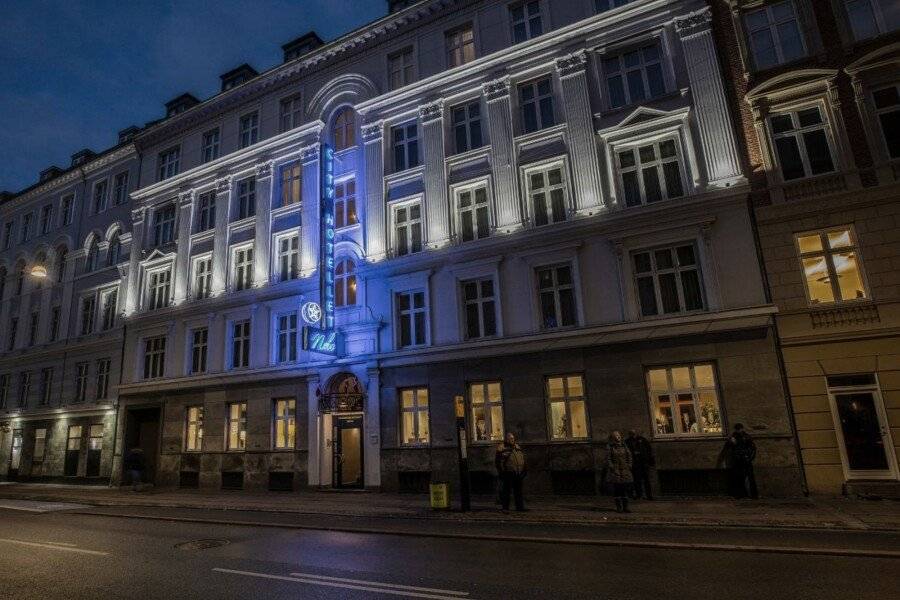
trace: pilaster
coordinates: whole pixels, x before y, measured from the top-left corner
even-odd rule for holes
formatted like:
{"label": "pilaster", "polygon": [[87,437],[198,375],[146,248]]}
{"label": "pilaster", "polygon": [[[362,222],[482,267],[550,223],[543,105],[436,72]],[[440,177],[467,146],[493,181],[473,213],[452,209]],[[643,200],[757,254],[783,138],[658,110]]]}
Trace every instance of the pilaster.
{"label": "pilaster", "polygon": [[316,272],[319,258],[320,232],[319,220],[320,206],[319,196],[320,184],[319,177],[320,163],[319,159],[320,149],[320,143],[314,143],[301,149],[300,159],[302,164],[301,239],[301,277],[307,277]]}
{"label": "pilaster", "polygon": [[517,182],[517,162],[513,138],[510,87],[508,76],[482,84],[482,87],[487,106],[488,128],[491,145],[491,166],[495,197],[496,229],[505,232],[522,228],[522,215]]}
{"label": "pilaster", "polygon": [[271,160],[256,165],[256,222],[255,226],[254,283],[257,288],[268,284],[270,279],[271,214],[273,179],[273,164]]}
{"label": "pilaster", "polygon": [[365,425],[364,429],[365,437],[365,487],[381,487],[380,472],[381,461],[380,444],[380,371],[376,368],[368,368],[367,373],[365,408]]}
{"label": "pilaster", "polygon": [[367,259],[373,262],[385,258],[387,250],[385,224],[384,188],[384,153],[383,144],[384,126],[382,121],[362,125],[362,137],[364,142],[366,194],[365,231],[365,248]]}
{"label": "pilaster", "polygon": [[219,296],[225,292],[227,281],[227,271],[229,260],[228,222],[231,206],[231,197],[233,186],[233,176],[226,176],[216,181],[216,209],[215,230],[213,248],[212,273],[210,290],[211,296]]}
{"label": "pilaster", "polygon": [[419,107],[419,115],[424,137],[424,209],[427,229],[426,240],[428,247],[437,248],[447,245],[450,237],[449,224],[449,205],[447,199],[447,192],[445,162],[444,111],[443,100],[439,101]]}
{"label": "pilaster", "polygon": [[190,240],[195,193],[192,190],[179,195],[178,212],[177,251],[175,261],[173,304],[179,305],[187,299],[189,287],[189,274]]}
{"label": "pilaster", "polygon": [[[124,299],[126,308],[125,315],[130,315],[137,311],[139,303],[140,289],[140,263],[143,251],[145,221],[146,217],[146,209],[142,207],[131,211],[132,225],[132,232],[131,245],[129,253],[129,273],[127,297]],[[67,320],[67,314],[71,305],[64,300],[63,317],[61,321],[61,331],[68,331],[62,328],[63,320]],[[65,285],[70,286],[71,275],[67,264],[67,271],[64,279]]]}
{"label": "pilaster", "polygon": [[321,442],[321,418],[319,414],[319,398],[318,393],[319,379],[318,375],[309,375],[307,379],[307,392],[308,410],[307,414],[308,440],[308,463],[307,467],[308,477],[308,486],[320,486]]}

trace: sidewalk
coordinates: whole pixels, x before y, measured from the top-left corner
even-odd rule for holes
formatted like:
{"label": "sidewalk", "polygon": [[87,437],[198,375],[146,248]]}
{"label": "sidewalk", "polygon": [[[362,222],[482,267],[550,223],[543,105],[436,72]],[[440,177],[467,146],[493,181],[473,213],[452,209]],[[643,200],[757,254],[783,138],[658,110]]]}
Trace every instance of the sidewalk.
{"label": "sidewalk", "polygon": [[609,497],[540,497],[528,499],[529,512],[502,514],[491,497],[476,497],[472,503],[473,512],[433,511],[428,507],[428,496],[371,492],[304,491],[300,492],[247,492],[175,490],[152,490],[136,493],[126,489],[66,485],[11,483],[0,483],[0,499],[74,503],[98,506],[133,506],[201,509],[220,511],[236,510],[355,517],[422,519],[556,524],[596,526],[614,524],[673,526],[802,528],[900,531],[900,502],[888,500],[856,500],[845,498],[809,498],[750,500],[713,499],[707,498],[687,499],[682,498],[632,502],[632,514],[616,514]]}

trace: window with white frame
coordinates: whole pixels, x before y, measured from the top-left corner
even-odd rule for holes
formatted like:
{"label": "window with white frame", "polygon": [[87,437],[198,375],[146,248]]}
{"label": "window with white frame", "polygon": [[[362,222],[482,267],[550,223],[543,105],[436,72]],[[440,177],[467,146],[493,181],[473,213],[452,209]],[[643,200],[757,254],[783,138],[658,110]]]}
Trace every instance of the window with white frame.
{"label": "window with white frame", "polygon": [[302,167],[299,160],[281,167],[280,171],[281,175],[281,207],[300,204],[302,191],[301,184]]}
{"label": "window with white frame", "polygon": [[397,126],[391,128],[391,135],[394,164],[394,171],[398,172],[418,166],[419,162],[418,137],[418,126],[416,122],[412,122]]}
{"label": "window with white frame", "polygon": [[808,301],[812,304],[827,304],[863,300],[869,298],[864,281],[857,242],[853,228],[847,226],[801,234],[796,237],[800,260],[803,272]]}
{"label": "window with white frame", "polygon": [[278,315],[277,320],[277,351],[276,358],[278,363],[292,362],[297,360],[298,334],[298,321],[296,312],[289,313]]}
{"label": "window with white frame", "polygon": [[235,369],[240,368],[245,368],[249,366],[251,335],[251,323],[248,319],[233,322],[231,328],[231,341],[232,345],[231,360],[231,368]]}
{"label": "window with white frame", "polygon": [[43,463],[45,458],[47,443],[47,428],[36,428],[34,435],[34,447],[32,459],[33,464]]}
{"label": "window with white frame", "polygon": [[401,427],[401,444],[406,446],[427,445],[430,441],[429,392],[427,388],[408,388],[398,390],[400,395]]}
{"label": "window with white frame", "polygon": [[397,332],[397,346],[401,348],[426,345],[427,340],[427,322],[428,316],[424,291],[408,291],[395,294]]}
{"label": "window with white frame", "polygon": [[165,268],[149,271],[147,277],[147,310],[154,310],[169,306],[171,293],[171,268]]}
{"label": "window with white frame", "polygon": [[659,141],[616,150],[616,169],[618,173],[618,181],[626,207],[632,207],[684,196],[684,187],[681,164],[681,157],[676,138]]}
{"label": "window with white frame", "polygon": [[796,60],[806,55],[806,51],[800,24],[793,1],[785,0],[766,5],[746,12],[744,18],[748,42],[756,69],[764,69]]}
{"label": "window with white frame", "polygon": [[421,202],[417,202],[398,205],[393,208],[394,252],[396,256],[401,256],[422,251],[422,231]]}
{"label": "window with white frame", "polygon": [[93,213],[98,214],[106,209],[107,203],[107,180],[96,182],[93,189]]}
{"label": "window with white frame", "polygon": [[675,246],[644,250],[633,253],[634,276],[641,316],[645,317],[705,310],[703,286],[696,249],[692,242]]}
{"label": "window with white frame", "polygon": [[344,258],[337,263],[335,270],[335,307],[343,307],[356,305],[357,301],[357,277],[355,271],[355,263],[349,258]]}
{"label": "window with white frame", "polygon": [[71,224],[73,219],[74,205],[74,195],[67,195],[61,199],[61,206],[62,226],[66,226]]}
{"label": "window with white frame", "polygon": [[213,161],[219,157],[220,139],[220,132],[219,128],[215,128],[204,133],[202,140],[202,162],[205,163]]}
{"label": "window with white frame", "polygon": [[180,147],[173,147],[162,152],[158,155],[157,170],[158,181],[161,181],[174,176],[178,174],[179,169]]}
{"label": "window with white frame", "polygon": [[114,204],[118,206],[124,204],[128,199],[129,171],[124,171],[117,174],[114,179]]}
{"label": "window with white frame", "polygon": [[828,126],[823,116],[821,106],[810,107],[772,115],[769,120],[776,158],[783,180],[788,181],[833,172],[835,167]]}
{"label": "window with white frame", "polygon": [[195,299],[204,299],[209,297],[211,292],[212,260],[212,255],[197,256],[193,259],[192,270],[192,297]]}
{"label": "window with white frame", "polygon": [[469,397],[471,416],[471,438],[473,442],[502,442],[504,438],[504,424],[502,395],[500,382],[480,382],[469,384]]}
{"label": "window with white frame", "polygon": [[208,346],[209,331],[207,327],[201,327],[191,330],[191,351],[190,374],[201,374],[207,372]]}
{"label": "window with white frame", "polygon": [[89,377],[89,363],[85,362],[76,363],[75,395],[73,401],[77,403],[86,401],[88,377]]}
{"label": "window with white frame", "polygon": [[235,291],[239,291],[251,288],[253,284],[253,261],[254,249],[252,245],[248,245],[232,249],[232,287]]}
{"label": "window with white frame", "polygon": [[526,172],[526,180],[530,206],[533,213],[534,225],[539,226],[565,221],[567,217],[567,183],[563,163],[556,163],[532,169]]}
{"label": "window with white frame", "polygon": [[144,361],[143,378],[146,379],[160,378],[164,376],[166,347],[166,336],[156,336],[145,339],[144,344]]}
{"label": "window with white frame", "polygon": [[607,102],[610,109],[638,103],[664,95],[666,91],[666,87],[659,43],[655,42],[602,59],[602,69],[608,95]]}
{"label": "window with white frame", "polygon": [[481,119],[481,105],[479,100],[475,100],[451,108],[451,124],[453,131],[456,154],[483,147],[483,141]]}
{"label": "window with white frame", "polygon": [[245,148],[258,142],[259,128],[259,113],[254,111],[241,117],[239,121],[239,148]]}
{"label": "window with white frame", "polygon": [[299,94],[280,100],[280,131],[285,132],[298,127],[303,124],[303,111],[302,107],[301,96]]}
{"label": "window with white frame", "polygon": [[389,89],[394,90],[398,89],[412,82],[414,76],[413,71],[414,67],[413,62],[413,52],[410,46],[392,54],[388,58]]}
{"label": "window with white frame", "polygon": [[237,186],[238,196],[238,202],[236,219],[240,220],[255,216],[256,202],[256,181],[255,177],[249,177],[239,181]]}
{"label": "window with white frame", "polygon": [[577,373],[567,375],[546,377],[546,390],[549,414],[550,436],[551,440],[561,440],[584,439],[588,438],[588,419],[583,377]]}
{"label": "window with white frame", "polygon": [[48,204],[43,207],[41,211],[41,219],[40,228],[42,234],[46,234],[50,232],[52,225],[52,212],[53,208],[52,204]]}
{"label": "window with white frame", "polygon": [[510,16],[511,35],[513,44],[518,44],[539,36],[543,34],[544,30],[540,2],[539,0],[527,0],[529,1],[519,2],[509,6]]}
{"label": "window with white frame", "polygon": [[43,407],[49,405],[52,395],[53,367],[43,368],[41,374],[40,403]]}
{"label": "window with white frame", "polygon": [[462,295],[464,304],[465,324],[465,339],[476,339],[493,336],[497,334],[496,317],[496,305],[494,285],[493,279],[489,277],[461,282]]}
{"label": "window with white frame", "polygon": [[724,433],[714,370],[712,363],[702,363],[669,367],[651,368],[647,370],[647,381],[654,424],[654,437],[682,437],[712,435],[720,436]]}
{"label": "window with white frame", "polygon": [[555,123],[553,103],[553,87],[552,80],[549,76],[531,82],[523,83],[518,86],[520,112],[521,110],[523,129],[525,133],[529,133],[553,126]]}
{"label": "window with white frame", "polygon": [[204,406],[190,406],[186,408],[185,417],[186,421],[185,426],[185,450],[189,452],[198,452],[202,450]]}
{"label": "window with white frame", "polygon": [[107,330],[112,329],[116,324],[117,312],[118,289],[113,288],[101,292],[100,297],[100,303],[102,314],[102,330]]}
{"label": "window with white frame", "polygon": [[226,417],[226,450],[231,451],[242,451],[246,449],[247,402],[228,403]]}
{"label": "window with white frame", "polygon": [[874,90],[872,95],[876,118],[883,137],[884,146],[889,159],[900,159],[900,84],[895,84],[890,86]]}
{"label": "window with white frame", "polygon": [[197,201],[197,219],[196,232],[201,232],[206,231],[215,227],[216,215],[216,191],[211,191],[199,195]]}
{"label": "window with white frame", "polygon": [[895,0],[843,0],[848,20],[855,40],[865,40],[900,28],[900,8]]}
{"label": "window with white frame", "polygon": [[341,151],[356,145],[356,124],[355,115],[352,108],[348,107],[343,107],[335,117],[332,127],[332,138],[335,151]]}
{"label": "window with white frame", "polygon": [[277,238],[277,255],[279,274],[279,281],[285,281],[294,280],[299,277],[300,251],[299,244],[299,234],[295,233],[281,236]]}
{"label": "window with white frame", "polygon": [[565,264],[538,268],[536,272],[538,288],[538,296],[541,313],[541,326],[544,330],[575,325],[577,320],[574,282],[571,265]]}
{"label": "window with white frame", "polygon": [[275,399],[273,403],[273,440],[275,449],[292,449],[295,447],[296,435],[296,401],[292,398],[285,398],[281,399]]}
{"label": "window with white frame", "polygon": [[109,358],[102,358],[97,361],[97,367],[96,392],[95,396],[96,400],[102,400],[107,399],[109,392],[109,384],[111,361]]}
{"label": "window with white frame", "polygon": [[445,33],[445,40],[447,56],[447,64],[448,68],[452,68],[460,66],[470,62],[475,59],[474,29],[471,23],[465,24]]}
{"label": "window with white frame", "polygon": [[356,206],[356,188],[355,179],[348,179],[335,184],[335,202],[334,206],[335,216],[335,228],[341,228],[358,224],[358,218]]}
{"label": "window with white frame", "polygon": [[175,229],[176,209],[174,203],[169,203],[158,207],[154,211],[154,221],[153,225],[154,237],[154,246],[160,246],[174,242]]}
{"label": "window with white frame", "polygon": [[96,297],[92,294],[81,299],[80,324],[80,335],[86,335],[92,333],[94,329],[94,324],[96,308]]}
{"label": "window with white frame", "polygon": [[457,210],[458,236],[460,241],[464,242],[490,237],[490,213],[486,183],[480,183],[473,186],[462,187],[454,189],[455,201]]}

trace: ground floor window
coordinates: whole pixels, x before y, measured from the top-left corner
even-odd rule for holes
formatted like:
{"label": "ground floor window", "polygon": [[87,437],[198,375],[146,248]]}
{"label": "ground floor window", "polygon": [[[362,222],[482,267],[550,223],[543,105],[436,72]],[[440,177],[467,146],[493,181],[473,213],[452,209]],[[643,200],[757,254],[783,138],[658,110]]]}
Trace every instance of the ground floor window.
{"label": "ground floor window", "polygon": [[46,451],[47,433],[47,428],[37,428],[35,431],[34,448],[32,462],[35,463],[42,463],[44,459]]}
{"label": "ground floor window", "polygon": [[401,445],[427,445],[430,441],[429,418],[429,393],[427,388],[408,388],[400,391],[401,401]]}
{"label": "ground floor window", "polygon": [[470,384],[469,390],[472,430],[472,441],[502,441],[504,437],[504,425],[501,386],[500,382],[481,382]]}
{"label": "ground floor window", "polygon": [[668,437],[710,435],[721,435],[723,431],[720,407],[713,364],[708,363],[648,369],[647,377],[656,437]]}
{"label": "ground floor window", "polygon": [[186,413],[186,425],[185,448],[188,451],[200,451],[202,447],[204,408],[201,406],[192,406],[187,408]]}
{"label": "ground floor window", "polygon": [[227,420],[227,424],[226,449],[230,451],[242,451],[246,449],[246,434],[247,412],[247,406],[246,402],[228,403]]}
{"label": "ground floor window", "polygon": [[552,440],[584,439],[588,437],[586,400],[584,392],[583,377],[577,374],[548,377],[546,381],[550,418],[550,436]]}
{"label": "ground floor window", "polygon": [[295,423],[295,415],[296,411],[294,399],[276,399],[274,402],[274,447],[277,449],[293,449],[295,445],[296,430]]}

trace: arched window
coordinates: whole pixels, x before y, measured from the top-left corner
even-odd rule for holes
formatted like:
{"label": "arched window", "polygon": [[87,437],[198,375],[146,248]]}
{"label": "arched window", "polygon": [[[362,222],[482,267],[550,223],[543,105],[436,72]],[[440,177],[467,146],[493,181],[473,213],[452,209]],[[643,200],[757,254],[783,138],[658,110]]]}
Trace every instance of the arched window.
{"label": "arched window", "polygon": [[65,274],[65,267],[68,251],[65,246],[62,246],[57,249],[55,266],[56,270],[56,278],[57,282],[62,282]]}
{"label": "arched window", "polygon": [[111,239],[108,246],[107,263],[109,266],[113,266],[119,263],[121,256],[121,242],[118,233],[115,233]]}
{"label": "arched window", "polygon": [[16,295],[21,295],[24,290],[24,285],[26,274],[26,266],[24,262],[18,262],[16,269]]}
{"label": "arched window", "polygon": [[333,141],[335,150],[339,151],[355,145],[355,117],[352,109],[348,107],[341,109],[335,118],[332,133]]}
{"label": "arched window", "polygon": [[335,272],[335,306],[339,307],[356,305],[357,300],[357,280],[355,272],[355,265],[351,259],[343,259],[337,265]]}
{"label": "arched window", "polygon": [[89,272],[95,271],[98,265],[99,249],[96,240],[93,240],[88,250],[84,271]]}

